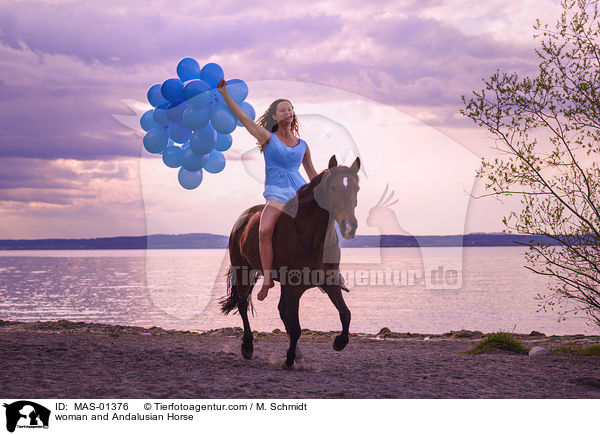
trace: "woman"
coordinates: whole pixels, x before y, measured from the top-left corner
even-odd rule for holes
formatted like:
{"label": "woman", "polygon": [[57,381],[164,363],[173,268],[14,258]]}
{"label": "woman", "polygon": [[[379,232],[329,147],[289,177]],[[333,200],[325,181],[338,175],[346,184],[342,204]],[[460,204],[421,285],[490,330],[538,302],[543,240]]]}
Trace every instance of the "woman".
{"label": "woman", "polygon": [[298,122],[290,102],[284,99],[279,99],[273,102],[262,117],[256,122],[246,115],[228,93],[225,80],[221,80],[218,85],[218,89],[231,111],[240,121],[250,134],[256,138],[265,157],[265,189],[263,195],[267,202],[261,214],[259,229],[259,249],[264,278],[262,287],[257,296],[258,300],[262,301],[266,298],[269,289],[274,286],[272,265],[273,261],[272,235],[277,220],[283,210],[284,204],[294,197],[299,188],[306,183],[298,171],[301,162],[310,180],[317,175],[312,162],[309,148],[305,141],[299,138]]}

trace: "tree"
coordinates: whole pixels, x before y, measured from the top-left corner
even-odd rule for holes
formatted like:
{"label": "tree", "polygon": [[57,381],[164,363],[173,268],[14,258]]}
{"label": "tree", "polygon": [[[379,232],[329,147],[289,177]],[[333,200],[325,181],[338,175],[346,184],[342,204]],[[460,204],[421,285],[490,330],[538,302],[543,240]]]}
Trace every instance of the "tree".
{"label": "tree", "polygon": [[[460,112],[492,133],[499,158],[484,159],[476,176],[484,180],[489,193],[482,195],[500,198],[515,195],[520,196],[522,208],[504,217],[505,231],[531,235],[526,254],[528,269],[538,274],[552,277],[546,291],[537,295],[542,310],[557,308],[563,321],[569,313],[585,312],[591,324],[600,326],[600,172],[597,161],[600,150],[600,26],[597,0],[563,0],[561,17],[553,28],[536,20],[534,37],[542,42],[536,51],[539,61],[537,76],[520,78],[517,74],[496,72],[484,81],[485,87],[468,98],[462,97],[464,105]],[[534,234],[547,237],[534,239]]]}

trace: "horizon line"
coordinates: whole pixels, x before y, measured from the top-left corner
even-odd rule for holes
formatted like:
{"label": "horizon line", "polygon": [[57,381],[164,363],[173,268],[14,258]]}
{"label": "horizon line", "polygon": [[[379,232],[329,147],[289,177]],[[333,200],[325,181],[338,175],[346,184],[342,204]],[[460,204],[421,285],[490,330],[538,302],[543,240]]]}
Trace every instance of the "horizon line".
{"label": "horizon line", "polygon": [[[175,234],[161,233],[157,233],[145,235],[130,235],[108,236],[73,237],[20,238],[4,239],[0,239],[0,241],[28,241],[51,240],[86,240],[105,239],[128,238],[136,238],[158,236],[178,236],[199,235],[203,235],[228,238],[230,236],[220,234],[199,232],[197,233],[179,233]],[[453,234],[435,234],[417,235],[395,234],[356,234],[355,237],[378,237],[385,236],[408,237],[451,237],[473,235],[528,235],[503,232],[471,232],[473,233]]]}

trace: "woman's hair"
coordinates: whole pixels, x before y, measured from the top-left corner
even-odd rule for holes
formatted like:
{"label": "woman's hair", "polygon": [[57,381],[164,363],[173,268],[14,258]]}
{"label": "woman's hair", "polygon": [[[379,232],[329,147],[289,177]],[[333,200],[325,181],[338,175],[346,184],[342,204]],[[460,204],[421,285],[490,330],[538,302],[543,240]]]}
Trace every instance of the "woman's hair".
{"label": "woman's hair", "polygon": [[[258,119],[257,123],[263,127],[268,131],[272,133],[276,132],[278,128],[278,123],[273,117],[276,113],[277,107],[279,103],[286,101],[291,104],[290,100],[284,99],[278,99],[271,103],[271,104],[265,113]],[[295,112],[293,118],[291,125],[291,129],[292,133],[299,137],[299,126],[297,118]],[[262,154],[263,150],[263,146],[259,142],[259,148]]]}

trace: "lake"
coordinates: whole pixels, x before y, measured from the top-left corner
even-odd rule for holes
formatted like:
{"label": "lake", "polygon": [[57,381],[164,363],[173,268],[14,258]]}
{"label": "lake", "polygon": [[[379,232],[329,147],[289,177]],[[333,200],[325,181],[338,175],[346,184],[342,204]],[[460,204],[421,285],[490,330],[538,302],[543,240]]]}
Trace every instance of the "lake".
{"label": "lake", "polygon": [[[0,319],[19,321],[69,320],[196,331],[242,325],[238,315],[223,316],[219,311],[218,299],[225,294],[225,272],[228,265],[227,251],[222,249],[188,250],[0,251]],[[343,248],[341,269],[351,290],[343,295],[352,313],[351,332],[377,333],[383,326],[397,332],[438,333],[464,329],[492,332],[501,330],[528,333],[535,330],[548,334],[598,333],[581,315],[559,323],[556,312],[540,312],[536,295],[546,289],[547,279],[524,269],[524,247],[468,247],[463,249],[427,247],[423,248]],[[337,312],[325,294],[317,289],[309,289],[300,302],[300,319],[302,328],[327,331],[341,329]],[[276,284],[264,302],[254,301],[256,315],[250,318],[251,326],[258,331],[284,329],[277,310],[280,284]],[[424,265],[434,270],[434,278],[422,275]]]}

